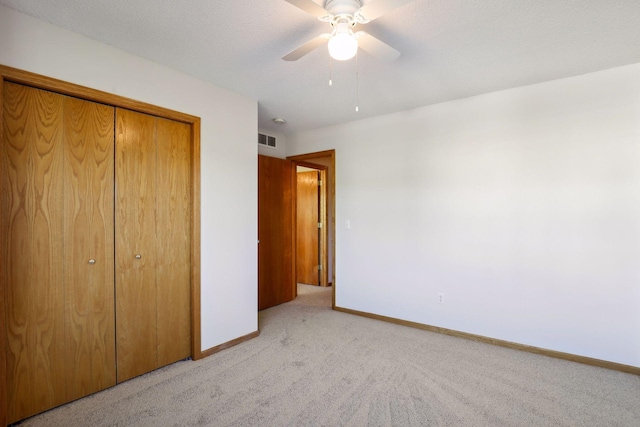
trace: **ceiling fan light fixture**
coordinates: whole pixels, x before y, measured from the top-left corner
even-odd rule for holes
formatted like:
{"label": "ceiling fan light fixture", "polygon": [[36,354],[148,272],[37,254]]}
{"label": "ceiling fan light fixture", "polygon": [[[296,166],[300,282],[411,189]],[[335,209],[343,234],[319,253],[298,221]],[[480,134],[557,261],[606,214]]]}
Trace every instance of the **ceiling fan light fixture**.
{"label": "ceiling fan light fixture", "polygon": [[329,54],[333,59],[342,61],[351,59],[356,55],[358,48],[358,42],[354,34],[348,29],[344,30],[339,30],[329,39],[328,46]]}

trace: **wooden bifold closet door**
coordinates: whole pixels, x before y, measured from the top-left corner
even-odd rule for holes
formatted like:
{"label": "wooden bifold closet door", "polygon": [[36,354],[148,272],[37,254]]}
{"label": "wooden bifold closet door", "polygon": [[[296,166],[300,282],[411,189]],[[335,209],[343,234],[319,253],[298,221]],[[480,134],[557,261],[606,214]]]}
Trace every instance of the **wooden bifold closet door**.
{"label": "wooden bifold closet door", "polygon": [[3,141],[0,153],[0,176],[2,212],[0,239],[3,244],[0,262],[8,280],[5,290],[7,391],[8,420],[9,424],[189,356],[191,351],[191,125],[4,81],[2,88]]}
{"label": "wooden bifold closet door", "polygon": [[119,382],[190,356],[190,227],[190,167],[189,146],[183,142],[190,139],[189,125],[117,108],[116,122],[116,272],[117,378]]}
{"label": "wooden bifold closet door", "polygon": [[2,239],[7,244],[2,263],[8,271],[6,318],[7,336],[7,381],[9,422],[13,422],[82,396],[115,385],[115,361],[113,283],[113,108],[33,88],[5,82],[3,88],[2,206],[3,206]]}

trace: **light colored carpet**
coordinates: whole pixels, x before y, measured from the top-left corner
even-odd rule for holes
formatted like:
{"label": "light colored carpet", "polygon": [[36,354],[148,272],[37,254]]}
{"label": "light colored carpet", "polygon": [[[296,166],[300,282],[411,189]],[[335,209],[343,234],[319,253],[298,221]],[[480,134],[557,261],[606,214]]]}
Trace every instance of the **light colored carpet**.
{"label": "light colored carpet", "polygon": [[322,307],[332,307],[332,294],[333,290],[331,287],[325,288],[317,286],[301,284],[297,284],[297,298],[288,304]]}
{"label": "light colored carpet", "polygon": [[25,426],[366,426],[640,426],[640,377],[632,375],[498,347],[332,311],[330,288],[301,289],[298,300],[260,312],[260,337],[196,362],[180,362],[27,420]]}

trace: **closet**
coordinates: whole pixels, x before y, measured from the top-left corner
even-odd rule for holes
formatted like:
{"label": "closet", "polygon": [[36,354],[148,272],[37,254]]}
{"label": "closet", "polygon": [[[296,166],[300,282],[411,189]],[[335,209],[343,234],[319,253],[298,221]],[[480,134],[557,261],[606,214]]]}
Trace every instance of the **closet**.
{"label": "closet", "polygon": [[92,393],[191,355],[192,187],[192,125],[5,81],[2,85],[2,143],[0,154],[0,176],[2,211],[0,237],[4,247],[0,257],[5,285],[5,306],[7,422],[13,422]]}

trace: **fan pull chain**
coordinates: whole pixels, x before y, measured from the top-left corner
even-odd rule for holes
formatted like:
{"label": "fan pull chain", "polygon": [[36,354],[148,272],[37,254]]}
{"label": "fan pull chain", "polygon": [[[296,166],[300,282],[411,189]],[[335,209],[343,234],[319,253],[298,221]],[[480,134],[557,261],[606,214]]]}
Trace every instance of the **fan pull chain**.
{"label": "fan pull chain", "polygon": [[332,59],[330,55],[329,56],[329,86],[332,86]]}
{"label": "fan pull chain", "polygon": [[358,107],[359,101],[359,71],[358,56],[358,52],[356,51],[356,100],[356,104],[355,111],[358,112],[359,110],[359,105]]}

